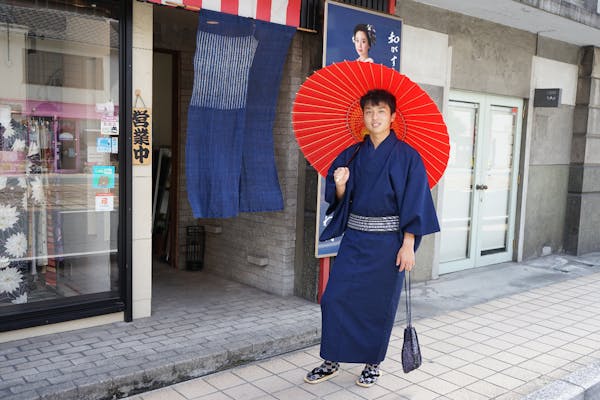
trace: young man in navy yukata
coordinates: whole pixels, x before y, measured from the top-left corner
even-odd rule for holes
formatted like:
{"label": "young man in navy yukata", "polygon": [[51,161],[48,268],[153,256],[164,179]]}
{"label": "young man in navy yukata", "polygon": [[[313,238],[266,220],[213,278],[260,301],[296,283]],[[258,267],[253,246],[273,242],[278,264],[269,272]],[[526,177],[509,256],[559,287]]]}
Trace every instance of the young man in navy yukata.
{"label": "young man in navy yukata", "polygon": [[365,387],[374,385],[380,375],[379,365],[385,358],[406,271],[411,271],[415,264],[415,252],[423,236],[440,230],[424,166],[420,156],[411,146],[397,138],[390,125],[396,117],[396,100],[393,94],[381,89],[368,91],[360,100],[365,126],[368,132],[363,142],[349,147],[336,158],[329,170],[326,180],[325,198],[329,205],[328,214],[333,212],[333,218],[319,240],[326,240],[345,231],[333,265],[327,287],[321,300],[322,320],[321,356],[325,361],[307,374],[304,380],[309,383],[320,383],[338,374],[340,362],[366,364],[355,384]]}

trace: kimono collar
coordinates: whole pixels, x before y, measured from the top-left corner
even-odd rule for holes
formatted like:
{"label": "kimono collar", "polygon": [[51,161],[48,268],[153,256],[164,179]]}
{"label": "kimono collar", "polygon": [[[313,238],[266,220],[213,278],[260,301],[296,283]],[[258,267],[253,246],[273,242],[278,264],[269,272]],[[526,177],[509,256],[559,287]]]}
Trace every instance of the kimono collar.
{"label": "kimono collar", "polygon": [[[398,140],[394,131],[390,129],[390,134],[379,144],[378,148],[382,146],[386,147],[394,145]],[[373,149],[374,145],[371,139],[370,135],[366,134],[368,135],[365,135],[365,139],[367,142],[367,146]]]}

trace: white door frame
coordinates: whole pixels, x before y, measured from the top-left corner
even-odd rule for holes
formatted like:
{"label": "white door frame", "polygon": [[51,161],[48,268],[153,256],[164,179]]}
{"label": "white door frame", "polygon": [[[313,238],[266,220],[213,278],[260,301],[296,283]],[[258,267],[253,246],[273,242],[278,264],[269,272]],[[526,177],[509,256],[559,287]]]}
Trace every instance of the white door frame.
{"label": "white door frame", "polygon": [[[457,260],[444,262],[442,253],[440,256],[439,273],[443,274],[512,260],[516,248],[514,239],[516,227],[515,225],[517,204],[517,194],[519,170],[519,162],[524,102],[523,99],[500,96],[471,92],[451,90],[448,105],[448,109],[456,102],[477,104],[478,112],[476,120],[476,126],[474,155],[473,186],[470,199],[472,205],[471,216],[471,224],[469,232],[469,250],[466,258]],[[481,243],[480,226],[482,204],[485,200],[486,190],[474,190],[475,185],[486,185],[483,164],[485,160],[482,154],[489,149],[491,116],[491,111],[493,106],[516,108],[515,130],[513,140],[513,150],[510,180],[510,189],[508,209],[508,222],[506,243],[507,251],[484,255],[481,255]],[[447,191],[448,185],[443,185],[443,189]]]}

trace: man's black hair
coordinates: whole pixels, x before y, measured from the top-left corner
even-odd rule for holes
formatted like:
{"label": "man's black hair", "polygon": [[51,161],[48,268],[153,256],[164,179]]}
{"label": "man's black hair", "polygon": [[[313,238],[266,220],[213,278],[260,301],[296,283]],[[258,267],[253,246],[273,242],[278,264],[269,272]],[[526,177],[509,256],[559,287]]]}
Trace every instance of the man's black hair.
{"label": "man's black hair", "polygon": [[381,103],[388,105],[392,114],[396,112],[396,99],[394,95],[388,91],[383,89],[374,89],[369,91],[361,97],[360,102],[361,109],[363,110],[367,104],[373,105],[377,105]]}

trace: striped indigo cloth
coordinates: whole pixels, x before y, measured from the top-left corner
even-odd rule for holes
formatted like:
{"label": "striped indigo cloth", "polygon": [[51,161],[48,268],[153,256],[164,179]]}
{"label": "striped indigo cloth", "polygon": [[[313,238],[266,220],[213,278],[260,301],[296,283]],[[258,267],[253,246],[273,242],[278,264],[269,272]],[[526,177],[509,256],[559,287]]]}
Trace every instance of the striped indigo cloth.
{"label": "striped indigo cloth", "polygon": [[194,59],[194,86],[188,113],[186,152],[186,173],[188,197],[195,218],[223,218],[236,216],[240,211],[267,211],[283,209],[283,203],[274,162],[272,129],[281,73],[294,28],[211,11],[202,9],[200,13],[196,51]]}
{"label": "striped indigo cloth", "polygon": [[[186,173],[188,197],[195,218],[220,217],[232,217],[239,213],[239,187],[244,130],[245,130],[247,90],[250,69],[259,42],[253,37],[254,26],[251,20],[231,15],[202,10],[199,17],[196,51],[194,59],[194,84],[191,102],[188,111],[188,120],[186,150]],[[214,24],[207,21],[219,22]]]}

